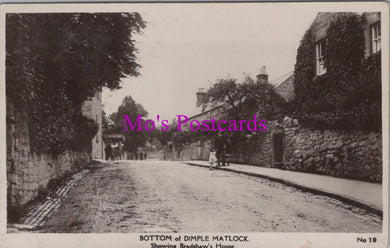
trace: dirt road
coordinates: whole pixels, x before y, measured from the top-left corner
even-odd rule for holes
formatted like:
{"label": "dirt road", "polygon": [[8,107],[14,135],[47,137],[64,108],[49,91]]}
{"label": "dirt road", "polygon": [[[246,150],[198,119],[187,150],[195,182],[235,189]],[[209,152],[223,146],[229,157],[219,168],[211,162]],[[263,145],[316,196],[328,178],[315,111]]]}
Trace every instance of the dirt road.
{"label": "dirt road", "polygon": [[69,193],[58,210],[46,223],[40,232],[152,232],[159,231],[182,232],[318,232],[381,232],[382,221],[378,216],[367,213],[363,210],[324,196],[319,196],[264,179],[242,175],[235,173],[190,166],[179,162],[143,161],[130,161],[97,168],[86,175]]}

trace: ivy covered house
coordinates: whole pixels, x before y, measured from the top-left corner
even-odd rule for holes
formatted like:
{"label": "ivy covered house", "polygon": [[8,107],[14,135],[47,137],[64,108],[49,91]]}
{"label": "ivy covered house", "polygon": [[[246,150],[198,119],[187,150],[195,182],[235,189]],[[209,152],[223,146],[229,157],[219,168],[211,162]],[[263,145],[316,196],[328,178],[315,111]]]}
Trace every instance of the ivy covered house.
{"label": "ivy covered house", "polygon": [[307,126],[327,128],[350,128],[379,131],[381,127],[381,32],[380,12],[375,12],[363,13],[363,14],[339,12],[334,13],[324,12],[317,15],[311,26],[306,32],[298,49],[297,58],[294,74],[294,89],[297,102],[301,111],[301,118]]}
{"label": "ivy covered house", "polygon": [[[267,115],[267,131],[246,136],[234,144],[236,152],[232,154],[231,161],[258,166],[276,168],[381,183],[382,177],[381,76],[381,46],[380,13],[319,13],[305,33],[298,47],[294,73],[289,73],[273,81],[274,100],[281,97],[285,103],[279,103],[271,115]],[[190,145],[176,159],[207,159],[208,147]],[[189,121],[194,119],[201,120],[212,117],[227,110],[220,106],[190,117]],[[203,96],[205,92],[198,92],[197,97]],[[242,146],[246,149],[237,149]]]}
{"label": "ivy covered house", "polygon": [[[363,13],[360,17],[358,14],[350,13],[342,13],[322,12],[318,13],[312,25],[312,31],[314,36],[315,50],[315,66],[316,64],[315,76],[326,74],[326,70],[324,61],[324,57],[326,49],[327,33],[330,23],[335,21],[338,19],[344,19],[343,15],[348,16],[352,19],[356,19],[357,23],[356,24],[361,26],[361,31],[364,34],[355,34],[364,38],[364,53],[365,59],[373,54],[380,52],[381,48],[381,33],[380,12],[369,12]],[[341,53],[336,56],[342,55]]]}
{"label": "ivy covered house", "polygon": [[319,13],[302,39],[298,48],[295,68],[292,74],[287,74],[274,84],[276,93],[286,101],[283,111],[267,119],[267,130],[264,137],[247,142],[248,147],[256,145],[250,157],[245,160],[238,159],[237,162],[249,163],[254,165],[361,180],[380,183],[382,179],[381,77],[381,44],[380,13]]}
{"label": "ivy covered house", "polygon": [[324,12],[318,14],[302,39],[298,48],[293,83],[294,92],[293,109],[283,123],[277,123],[272,132],[282,137],[280,142],[273,141],[273,150],[278,150],[282,152],[278,162],[273,166],[287,169],[376,182],[381,182],[382,176],[381,77],[381,18],[380,13],[374,12],[366,13]]}

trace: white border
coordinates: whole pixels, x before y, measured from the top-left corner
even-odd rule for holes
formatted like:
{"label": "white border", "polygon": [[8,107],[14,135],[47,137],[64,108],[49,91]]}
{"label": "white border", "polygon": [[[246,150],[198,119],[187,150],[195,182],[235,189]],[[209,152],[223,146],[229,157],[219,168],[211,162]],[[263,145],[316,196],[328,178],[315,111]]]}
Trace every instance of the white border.
{"label": "white border", "polygon": [[[0,247],[27,247],[31,248],[38,247],[91,247],[150,247],[150,242],[139,242],[139,234],[135,233],[123,234],[45,234],[32,233],[26,234],[21,233],[11,234],[6,234],[6,150],[5,105],[5,14],[10,12],[19,13],[52,12],[117,12],[136,11],[141,14],[155,8],[164,12],[163,8],[172,8],[176,11],[181,11],[185,8],[192,8],[201,5],[208,5],[209,12],[204,15],[210,14],[214,11],[225,11],[228,7],[243,11],[247,8],[259,7],[268,8],[272,11],[287,7],[290,11],[303,11],[308,8],[320,11],[339,12],[347,11],[362,12],[381,12],[382,34],[382,79],[383,161],[383,233],[368,234],[344,233],[273,233],[269,232],[257,233],[244,233],[249,236],[250,243],[237,243],[236,247],[303,247],[305,243],[311,243],[311,247],[388,247],[388,218],[389,213],[388,204],[389,146],[389,119],[388,115],[389,95],[389,4],[385,2],[334,2],[298,3],[284,2],[282,3],[141,3],[107,4],[102,3],[92,4],[6,4],[1,6],[0,17],[0,23],[2,32],[0,46],[1,51],[0,92],[1,107],[0,134],[1,141],[0,152],[0,183]],[[378,241],[374,244],[356,242],[357,237],[376,237]],[[179,233],[185,236],[186,233]]]}

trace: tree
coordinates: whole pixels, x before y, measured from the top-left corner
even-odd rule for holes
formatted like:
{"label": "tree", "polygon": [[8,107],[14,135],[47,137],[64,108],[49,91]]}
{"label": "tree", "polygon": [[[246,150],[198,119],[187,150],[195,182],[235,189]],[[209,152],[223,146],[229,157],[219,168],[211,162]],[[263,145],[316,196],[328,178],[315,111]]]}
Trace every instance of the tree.
{"label": "tree", "polygon": [[126,151],[132,152],[136,151],[138,147],[143,147],[148,139],[147,131],[137,131],[136,129],[132,130],[124,131],[127,124],[128,127],[127,119],[123,116],[125,115],[134,123],[139,115],[142,115],[141,123],[140,124],[143,129],[148,113],[141,104],[137,104],[132,98],[131,96],[126,96],[123,100],[121,105],[118,108],[117,112],[115,112],[110,115],[110,119],[113,121],[114,125],[110,130],[106,131],[106,134],[113,133],[120,133],[124,135],[126,139],[124,142],[124,147],[122,148]]}
{"label": "tree", "polygon": [[76,105],[95,95],[103,86],[112,89],[119,89],[121,79],[127,76],[137,76],[140,65],[136,63],[136,50],[132,35],[141,31],[146,26],[139,13],[86,13],[70,14],[62,13],[58,14],[52,13],[44,14],[7,14],[7,38],[6,42],[7,50],[7,82],[12,82],[17,84],[6,84],[10,94],[15,93],[13,87],[23,88],[28,84],[32,85],[36,83],[55,85],[60,87],[72,101]]}
{"label": "tree", "polygon": [[7,103],[12,103],[20,112],[23,108],[28,115],[31,145],[38,152],[50,151],[55,153],[59,153],[66,149],[80,149],[78,139],[85,134],[84,130],[89,128],[81,113],[81,106],[84,101],[92,97],[104,87],[119,89],[121,79],[127,76],[137,76],[140,65],[136,61],[136,50],[134,41],[132,37],[134,33],[139,33],[146,26],[139,13],[37,13],[35,14],[7,14],[6,19],[6,89]]}
{"label": "tree", "polygon": [[[258,120],[271,118],[276,116],[282,109],[282,107],[285,102],[283,98],[276,94],[271,84],[267,83],[257,83],[247,75],[241,83],[236,80],[231,78],[218,80],[207,92],[203,102],[203,107],[221,107],[221,112],[217,116],[213,116],[215,120],[246,120],[253,119],[254,114],[258,116]],[[212,131],[205,132],[179,132],[173,135],[172,140],[175,145],[196,142],[194,141],[213,139],[217,133]],[[232,143],[236,144],[233,148],[233,153],[239,154],[247,152],[257,148],[256,146],[248,147],[247,144],[249,131],[226,133],[225,131],[224,136],[230,136]],[[265,132],[257,132],[255,136],[263,136]]]}
{"label": "tree", "polygon": [[236,79],[221,79],[208,90],[203,105],[204,107],[208,106],[213,107],[224,105],[227,105],[230,110],[226,112],[226,117],[237,120],[244,119],[253,118],[253,115],[257,114],[261,114],[261,117],[268,118],[275,114],[278,104],[284,103],[284,100],[274,92],[272,84],[266,83],[256,83],[248,76],[239,84]]}

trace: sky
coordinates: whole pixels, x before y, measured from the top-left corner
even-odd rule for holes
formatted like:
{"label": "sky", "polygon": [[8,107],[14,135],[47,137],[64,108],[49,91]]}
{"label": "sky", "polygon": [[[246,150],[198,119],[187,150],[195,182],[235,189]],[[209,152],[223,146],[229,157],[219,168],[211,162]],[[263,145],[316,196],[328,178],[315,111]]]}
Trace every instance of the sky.
{"label": "sky", "polygon": [[155,120],[157,115],[170,121],[179,114],[190,115],[194,113],[196,105],[196,93],[199,88],[208,88],[219,79],[227,77],[241,79],[248,73],[254,79],[262,66],[266,66],[267,73],[271,81],[289,72],[293,71],[296,58],[296,52],[304,33],[316,16],[318,9],[313,8],[302,11],[284,7],[272,9],[272,5],[253,4],[229,5],[208,4],[194,5],[179,4],[173,5],[157,5],[138,11],[148,24],[141,35],[134,36],[138,50],[137,61],[143,67],[139,69],[141,76],[127,78],[122,81],[122,89],[113,91],[107,89],[103,90],[103,101],[105,112],[109,114],[116,111],[125,96],[130,95],[138,103],[142,104],[149,114],[148,118]]}

